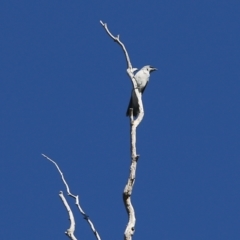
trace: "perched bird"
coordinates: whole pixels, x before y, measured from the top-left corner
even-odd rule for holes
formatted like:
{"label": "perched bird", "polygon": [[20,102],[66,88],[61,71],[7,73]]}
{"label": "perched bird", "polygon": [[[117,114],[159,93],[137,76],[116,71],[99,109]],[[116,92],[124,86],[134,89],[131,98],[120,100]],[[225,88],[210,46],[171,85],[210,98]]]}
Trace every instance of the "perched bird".
{"label": "perched bird", "polygon": [[[149,65],[146,65],[135,74],[135,78],[137,83],[137,88],[142,95],[146,87],[150,77],[150,73],[157,70],[157,68],[155,68]],[[133,116],[135,117],[137,116],[139,112],[139,108],[138,101],[137,97],[135,93],[135,90],[133,89],[131,94],[131,98],[129,104],[126,114],[126,116],[129,116],[130,114],[130,108],[134,109],[133,110]]]}

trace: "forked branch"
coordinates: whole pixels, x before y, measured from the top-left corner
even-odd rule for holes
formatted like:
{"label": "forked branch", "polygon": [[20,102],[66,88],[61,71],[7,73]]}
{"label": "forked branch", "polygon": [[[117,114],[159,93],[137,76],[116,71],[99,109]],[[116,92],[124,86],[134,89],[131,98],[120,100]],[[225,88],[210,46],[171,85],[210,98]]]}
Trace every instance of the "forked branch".
{"label": "forked branch", "polygon": [[[44,154],[41,155],[54,164],[58,171],[61,176],[63,182],[66,188],[68,195],[74,198],[75,199],[75,203],[78,208],[80,212],[88,223],[95,236],[97,240],[101,240],[101,239],[91,220],[90,220],[88,215],[84,212],[80,205],[79,200],[79,196],[77,195],[73,195],[70,191],[70,189],[65,179],[63,174],[58,165],[56,162]],[[73,214],[62,192],[61,191],[59,195],[68,211],[71,224],[70,228],[65,232],[68,236],[71,236],[71,232],[73,235],[75,228],[75,223],[74,219]],[[77,238],[70,238],[74,240]]]}

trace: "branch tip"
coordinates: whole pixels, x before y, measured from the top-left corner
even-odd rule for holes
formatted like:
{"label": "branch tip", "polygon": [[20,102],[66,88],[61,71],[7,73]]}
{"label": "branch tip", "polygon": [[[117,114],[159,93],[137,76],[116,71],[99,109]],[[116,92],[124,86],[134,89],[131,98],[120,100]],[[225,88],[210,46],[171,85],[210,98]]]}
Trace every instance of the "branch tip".
{"label": "branch tip", "polygon": [[[119,40],[120,35],[114,36],[109,30],[107,26],[107,23],[103,23],[101,20],[100,22],[105,29],[105,30],[110,37],[121,46],[122,50],[123,50],[125,55],[128,68],[130,68],[131,70],[132,67],[129,56],[126,49],[124,45],[120,40],[120,38]],[[132,76],[129,77],[132,79]]]}

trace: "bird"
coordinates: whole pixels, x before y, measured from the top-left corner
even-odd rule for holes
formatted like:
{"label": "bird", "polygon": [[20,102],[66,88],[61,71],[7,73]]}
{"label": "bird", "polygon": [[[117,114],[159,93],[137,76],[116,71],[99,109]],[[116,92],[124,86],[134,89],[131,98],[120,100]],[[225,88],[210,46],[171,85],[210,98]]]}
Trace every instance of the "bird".
{"label": "bird", "polygon": [[[157,70],[158,69],[149,65],[147,65],[143,67],[134,75],[137,85],[137,87],[140,93],[143,94],[144,90],[145,90],[150,78],[150,73]],[[132,89],[132,91],[130,101],[127,109],[126,116],[130,116],[130,108],[134,109],[133,110],[133,116],[135,117],[138,115],[139,111],[138,99],[137,97],[134,89]]]}

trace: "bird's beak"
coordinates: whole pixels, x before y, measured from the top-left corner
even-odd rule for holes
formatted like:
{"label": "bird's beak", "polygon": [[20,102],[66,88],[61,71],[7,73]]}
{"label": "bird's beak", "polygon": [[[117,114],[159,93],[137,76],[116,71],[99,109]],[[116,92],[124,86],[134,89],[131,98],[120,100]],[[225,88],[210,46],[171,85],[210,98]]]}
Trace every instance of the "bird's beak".
{"label": "bird's beak", "polygon": [[150,72],[156,71],[158,69],[151,66],[150,68]]}

